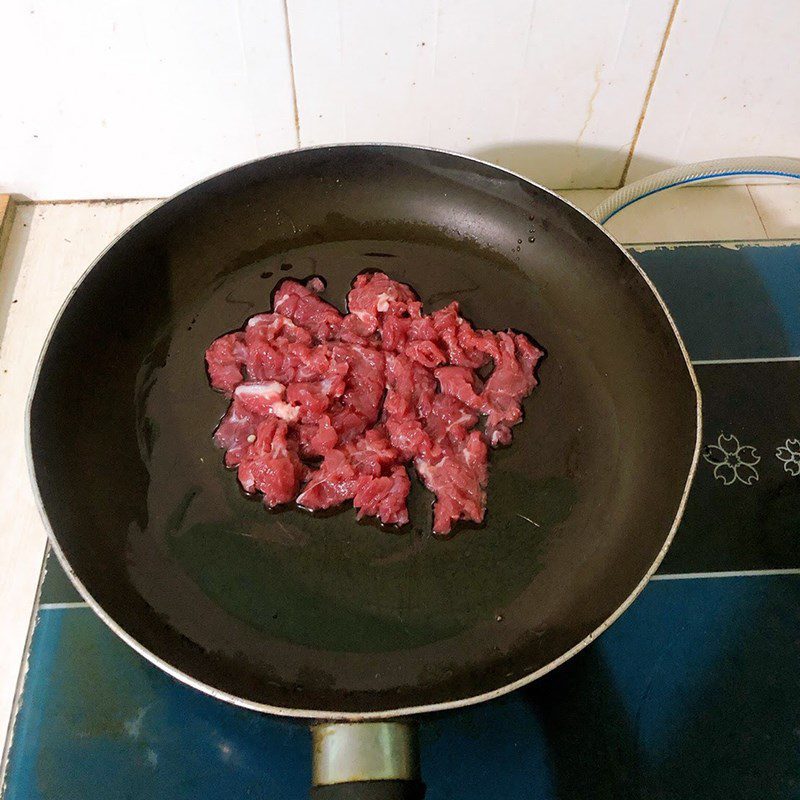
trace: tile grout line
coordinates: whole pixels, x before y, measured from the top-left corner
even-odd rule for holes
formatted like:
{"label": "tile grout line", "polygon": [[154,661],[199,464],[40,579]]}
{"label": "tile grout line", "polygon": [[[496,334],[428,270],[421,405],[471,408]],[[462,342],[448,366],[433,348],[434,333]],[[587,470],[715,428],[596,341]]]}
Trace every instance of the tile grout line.
{"label": "tile grout line", "polygon": [[754,208],[766,238],[771,238],[767,230],[755,199],[752,194],[751,187],[749,184],[746,184],[748,195]]}
{"label": "tile grout line", "polygon": [[39,605],[38,610],[60,610],[76,608],[88,608],[89,606],[86,601],[71,601],[67,602],[55,602],[43,603]]}
{"label": "tile grout line", "polygon": [[283,6],[286,36],[290,73],[290,81],[292,94],[294,123],[297,147],[301,147],[300,123],[298,102],[293,54],[291,35],[291,31],[289,15],[288,0],[283,0]]}
{"label": "tile grout line", "polygon": [[661,45],[652,70],[649,84],[643,101],[642,108],[634,132],[627,157],[621,175],[618,188],[624,187],[632,161],[652,95],[657,77],[675,18],[680,0],[673,0],[672,6],[662,39]]}

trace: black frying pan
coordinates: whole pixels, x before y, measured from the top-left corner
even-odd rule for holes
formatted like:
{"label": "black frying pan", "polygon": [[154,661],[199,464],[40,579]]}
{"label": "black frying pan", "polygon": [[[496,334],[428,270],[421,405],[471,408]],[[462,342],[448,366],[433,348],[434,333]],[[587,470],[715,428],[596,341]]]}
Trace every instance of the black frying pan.
{"label": "black frying pan", "polygon": [[[494,166],[445,152],[400,146],[348,145],[290,152],[237,167],[193,187],[156,208],[114,242],[87,272],[60,313],[40,363],[29,411],[31,464],[54,547],[81,592],[112,629],[146,657],[178,678],[221,699],[266,712],[316,718],[386,718],[487,700],[535,679],[586,646],[626,608],[661,561],[680,517],[698,454],[699,393],[686,353],[660,298],[628,254],[591,219],[552,192]],[[277,280],[319,274],[328,279],[327,297],[341,306],[352,277],[370,267],[412,284],[430,310],[458,298],[466,315],[482,328],[516,328],[532,334],[549,352],[511,447],[492,453],[487,523],[444,540],[431,536],[430,496],[416,485],[411,497],[413,527],[397,534],[356,522],[352,508],[322,519],[296,510],[272,514],[242,494],[210,437],[227,401],[209,388],[202,354],[211,340],[267,307]]]}

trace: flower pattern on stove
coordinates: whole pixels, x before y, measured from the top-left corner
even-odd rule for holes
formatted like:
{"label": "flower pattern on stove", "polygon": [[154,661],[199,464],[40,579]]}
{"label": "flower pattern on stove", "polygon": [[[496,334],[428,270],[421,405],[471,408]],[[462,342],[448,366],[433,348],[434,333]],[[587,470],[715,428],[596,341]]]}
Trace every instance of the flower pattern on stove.
{"label": "flower pattern on stove", "polygon": [[787,439],[784,445],[778,448],[776,452],[776,457],[783,462],[783,469],[794,477],[800,475],[800,440],[796,439]]}
{"label": "flower pattern on stove", "polygon": [[739,440],[733,435],[720,434],[716,445],[708,445],[703,452],[703,458],[709,463],[714,465],[714,477],[723,482],[726,486],[738,481],[749,486],[759,480],[759,476],[755,466],[761,459],[754,447],[740,445]]}

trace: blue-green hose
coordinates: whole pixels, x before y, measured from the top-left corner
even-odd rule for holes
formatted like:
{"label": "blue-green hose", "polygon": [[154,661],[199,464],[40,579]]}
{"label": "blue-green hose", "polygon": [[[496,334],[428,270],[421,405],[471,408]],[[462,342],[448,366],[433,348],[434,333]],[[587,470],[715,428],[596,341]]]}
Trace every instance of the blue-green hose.
{"label": "blue-green hose", "polygon": [[676,186],[723,177],[766,175],[800,179],[800,159],[777,157],[748,157],[719,159],[670,168],[625,186],[614,193],[601,203],[591,212],[591,216],[601,223],[605,223],[620,211],[638,200],[653,194]]}

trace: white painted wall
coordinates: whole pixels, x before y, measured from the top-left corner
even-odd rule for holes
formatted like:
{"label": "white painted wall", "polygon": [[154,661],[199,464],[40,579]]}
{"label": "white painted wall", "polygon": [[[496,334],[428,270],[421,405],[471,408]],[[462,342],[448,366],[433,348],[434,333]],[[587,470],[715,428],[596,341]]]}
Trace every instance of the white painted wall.
{"label": "white painted wall", "polygon": [[626,174],[631,179],[668,164],[718,156],[764,154],[800,156],[800,49],[796,42],[800,13],[798,0],[621,0],[406,0],[398,4],[366,0],[10,0],[0,4],[0,48],[5,66],[0,94],[0,189],[39,199],[162,197],[229,165],[296,146],[342,141],[405,141],[478,154],[561,189],[617,186]]}

